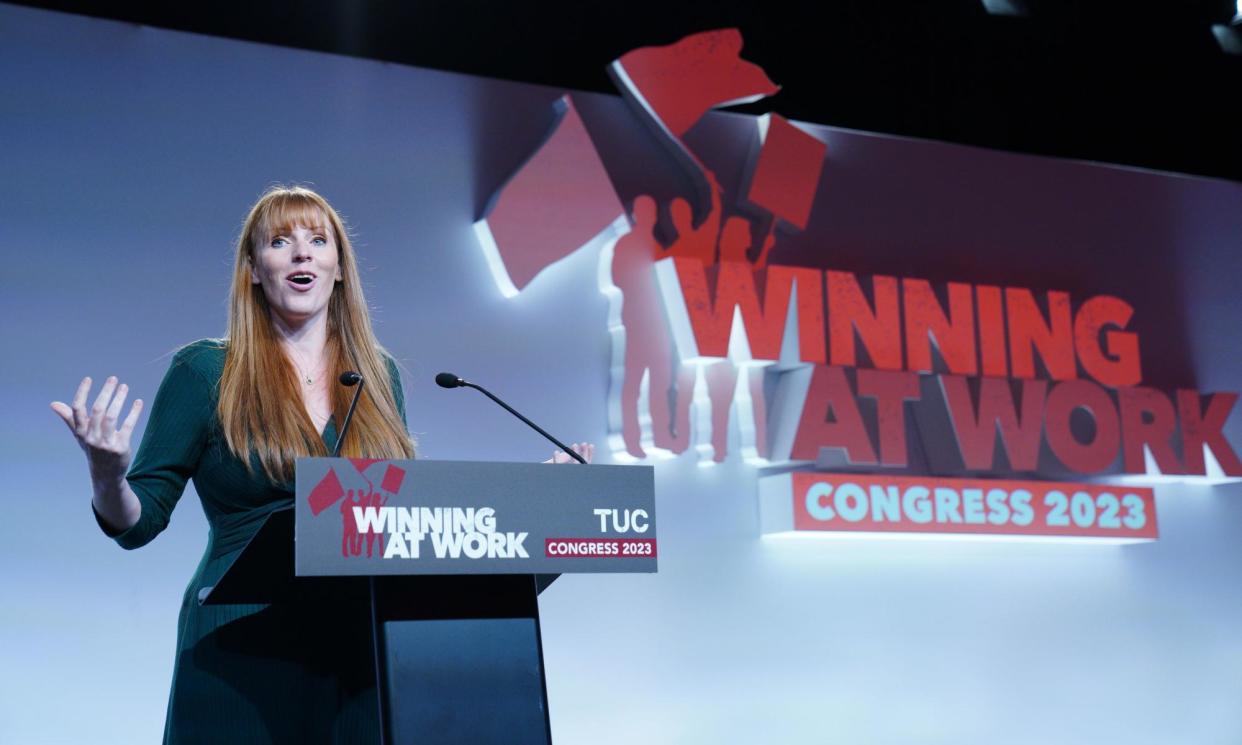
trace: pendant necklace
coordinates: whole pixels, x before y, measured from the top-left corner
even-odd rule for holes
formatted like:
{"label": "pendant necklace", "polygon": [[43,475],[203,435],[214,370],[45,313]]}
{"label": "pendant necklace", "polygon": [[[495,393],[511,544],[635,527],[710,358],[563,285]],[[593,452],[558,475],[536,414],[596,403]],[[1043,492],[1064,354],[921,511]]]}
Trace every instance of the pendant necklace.
{"label": "pendant necklace", "polygon": [[[314,378],[306,372],[304,367],[297,358],[293,360],[293,361],[304,383],[309,386],[314,384]],[[301,356],[294,347],[290,346],[289,349],[294,352],[295,356],[300,358]]]}

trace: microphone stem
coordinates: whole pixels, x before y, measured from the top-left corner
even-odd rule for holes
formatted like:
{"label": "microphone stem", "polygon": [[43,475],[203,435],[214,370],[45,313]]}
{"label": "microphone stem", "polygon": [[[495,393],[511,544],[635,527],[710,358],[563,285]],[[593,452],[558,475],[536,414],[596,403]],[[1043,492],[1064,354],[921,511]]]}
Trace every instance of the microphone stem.
{"label": "microphone stem", "polygon": [[470,387],[478,390],[535,430],[581,464],[586,465],[586,461],[577,453],[568,447],[523,415],[495,396],[482,386],[462,380],[459,385]]}
{"label": "microphone stem", "polygon": [[332,457],[338,457],[341,449],[357,404],[365,384],[365,378],[359,380],[357,389],[344,419],[341,431],[338,435],[337,441],[332,453]]}

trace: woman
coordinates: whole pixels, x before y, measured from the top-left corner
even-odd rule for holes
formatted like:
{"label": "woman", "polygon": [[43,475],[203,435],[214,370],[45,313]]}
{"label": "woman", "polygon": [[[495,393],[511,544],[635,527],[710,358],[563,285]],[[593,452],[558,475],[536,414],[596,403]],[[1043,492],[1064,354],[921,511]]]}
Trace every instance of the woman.
{"label": "woman", "polygon": [[110,376],[90,409],[85,407],[92,380],[84,379],[70,404],[52,403],[87,454],[94,492],[92,504],[101,528],[126,549],[145,545],[163,529],[188,480],[193,479],[211,527],[206,552],[182,599],[174,674],[165,728],[165,743],[363,743],[376,741],[376,705],[367,616],[349,604],[198,606],[198,590],[214,584],[269,513],[292,502],[294,464],[297,457],[327,455],[335,444],[339,419],[348,407],[350,391],[335,382],[342,371],[357,370],[370,382],[358,405],[342,455],[410,459],[416,451],[405,427],[404,400],[396,366],[374,338],[352,248],[341,218],[323,198],[309,189],[276,187],[263,194],[247,217],[237,246],[226,340],[199,340],[178,351],[159,389],[141,445],[130,466],[130,437],[143,406],[138,399],[118,427],[128,389]]}

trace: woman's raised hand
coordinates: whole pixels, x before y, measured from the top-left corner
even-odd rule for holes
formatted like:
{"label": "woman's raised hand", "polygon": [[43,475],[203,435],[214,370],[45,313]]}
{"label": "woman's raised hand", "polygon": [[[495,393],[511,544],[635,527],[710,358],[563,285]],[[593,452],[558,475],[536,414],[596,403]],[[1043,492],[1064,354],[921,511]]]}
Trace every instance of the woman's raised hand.
{"label": "woman's raised hand", "polygon": [[129,466],[131,455],[131,436],[143,407],[143,401],[139,399],[134,401],[127,416],[118,428],[117,424],[128,393],[128,387],[114,376],[107,379],[90,409],[85,408],[92,381],[89,377],[83,379],[74,395],[71,406],[59,401],[51,403],[51,408],[67,425],[86,454],[93,481],[98,488],[103,483],[123,478]]}

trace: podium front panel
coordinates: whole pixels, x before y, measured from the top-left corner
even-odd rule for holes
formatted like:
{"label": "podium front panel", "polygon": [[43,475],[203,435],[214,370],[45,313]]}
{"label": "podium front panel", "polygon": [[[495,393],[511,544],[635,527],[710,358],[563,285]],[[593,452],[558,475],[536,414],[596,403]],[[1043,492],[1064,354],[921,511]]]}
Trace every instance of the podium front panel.
{"label": "podium front panel", "polygon": [[297,576],[606,573],[656,572],[658,557],[653,468],[640,466],[308,458],[298,460],[295,518],[295,563]]}
{"label": "podium front panel", "polygon": [[435,742],[444,745],[479,745],[490,743],[509,745],[547,745],[550,741],[536,618],[476,618],[450,621],[391,621],[384,624],[388,694],[393,705],[390,717],[390,738],[393,743]]}

